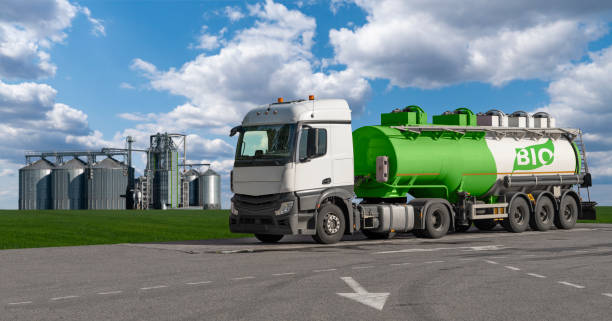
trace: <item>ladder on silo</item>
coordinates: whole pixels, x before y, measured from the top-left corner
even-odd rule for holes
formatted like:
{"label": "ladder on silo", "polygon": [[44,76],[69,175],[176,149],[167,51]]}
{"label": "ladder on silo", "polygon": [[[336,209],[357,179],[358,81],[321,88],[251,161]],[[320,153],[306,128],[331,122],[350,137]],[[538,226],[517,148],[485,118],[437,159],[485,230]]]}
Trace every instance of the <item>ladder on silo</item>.
{"label": "ladder on silo", "polygon": [[[576,142],[575,142],[579,152],[581,159],[580,173],[589,173],[588,164],[586,156],[586,151],[582,136],[582,130],[579,130],[578,134],[576,138]],[[590,196],[590,192],[589,187],[586,187],[588,202],[591,202]],[[581,188],[579,184],[578,186],[578,192],[580,196]]]}
{"label": "ladder on silo", "polygon": [[190,194],[189,187],[189,182],[185,181],[183,181],[182,188],[182,203],[184,208],[186,208],[190,206],[189,201],[189,192]]}
{"label": "ladder on silo", "polygon": [[142,199],[142,209],[148,209],[149,205],[149,198],[150,194],[149,192],[150,188],[148,176],[146,174],[141,181],[142,187],[141,185]]}

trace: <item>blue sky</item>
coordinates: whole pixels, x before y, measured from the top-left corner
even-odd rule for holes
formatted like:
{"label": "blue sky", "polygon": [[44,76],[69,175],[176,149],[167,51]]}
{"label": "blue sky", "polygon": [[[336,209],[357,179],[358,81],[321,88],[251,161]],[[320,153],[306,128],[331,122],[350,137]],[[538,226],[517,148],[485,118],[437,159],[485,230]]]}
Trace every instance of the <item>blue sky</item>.
{"label": "blue sky", "polygon": [[[607,196],[612,192],[612,133],[607,123],[612,110],[608,102],[612,97],[611,3],[607,1],[514,1],[510,3],[475,0],[465,2],[449,1],[351,0],[309,1],[125,1],[7,0],[0,13],[0,133],[6,138],[0,145],[0,208],[17,208],[17,169],[24,164],[24,150],[77,149],[97,149],[104,146],[122,147],[125,136],[132,134],[143,148],[149,135],[157,131],[187,132],[190,161],[208,161],[223,175],[223,202],[226,207],[230,196],[228,178],[235,141],[227,136],[227,129],[235,125],[249,108],[274,101],[276,97],[303,98],[312,95],[347,99],[353,109],[354,127],[378,123],[380,114],[405,105],[418,104],[431,115],[463,106],[482,112],[494,107],[508,112],[544,110],[553,114],[562,126],[583,128],[596,185],[591,194],[602,203],[612,204]],[[135,165],[141,168],[145,165],[139,157]]]}

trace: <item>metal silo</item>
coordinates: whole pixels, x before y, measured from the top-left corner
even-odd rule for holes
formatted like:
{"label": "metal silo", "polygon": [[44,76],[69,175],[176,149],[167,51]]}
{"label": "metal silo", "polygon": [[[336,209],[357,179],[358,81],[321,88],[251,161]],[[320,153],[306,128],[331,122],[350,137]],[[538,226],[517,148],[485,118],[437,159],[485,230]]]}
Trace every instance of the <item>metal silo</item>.
{"label": "metal silo", "polygon": [[188,200],[189,206],[199,206],[199,196],[198,189],[199,191],[198,180],[200,174],[196,169],[191,169],[183,174],[183,181],[188,184],[188,190],[189,196]]}
{"label": "metal silo", "polygon": [[152,172],[152,205],[158,209],[166,207],[171,208],[178,208],[181,198],[181,181],[179,167],[179,155],[178,148],[173,139],[176,134],[158,134],[150,136],[150,144],[148,164],[147,169]]}
{"label": "metal silo", "polygon": [[126,197],[130,181],[133,177],[133,169],[122,163],[112,158],[107,158],[96,163],[88,170],[87,181],[87,209],[126,209]]}
{"label": "metal silo", "polygon": [[24,167],[19,170],[19,210],[46,209],[52,209],[51,184],[51,174],[52,170],[55,166],[50,162],[45,159],[41,159]]}
{"label": "metal silo", "polygon": [[86,164],[78,158],[75,158],[53,169],[51,174],[52,180],[52,197],[53,209],[82,209],[86,208],[86,201],[87,197],[86,188],[86,179],[85,174]]}
{"label": "metal silo", "polygon": [[220,209],[220,175],[216,173],[216,172],[209,168],[207,171],[200,175],[199,179],[199,185],[200,205],[205,209]]}

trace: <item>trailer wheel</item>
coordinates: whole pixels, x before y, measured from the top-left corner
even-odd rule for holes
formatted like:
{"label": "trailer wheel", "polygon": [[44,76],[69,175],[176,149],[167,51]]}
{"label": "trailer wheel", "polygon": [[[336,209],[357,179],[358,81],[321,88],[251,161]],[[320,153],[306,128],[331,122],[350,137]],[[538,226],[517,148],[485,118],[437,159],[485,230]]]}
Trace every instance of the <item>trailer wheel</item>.
{"label": "trailer wheel", "polygon": [[284,235],[263,234],[254,234],[255,238],[264,243],[275,243],[279,241],[283,238]]}
{"label": "trailer wheel", "polygon": [[450,226],[450,214],[446,206],[440,203],[436,203],[428,207],[425,220],[425,236],[429,238],[439,238],[447,234]]}
{"label": "trailer wheel", "polygon": [[555,209],[553,203],[549,197],[543,196],[537,201],[534,212],[530,220],[530,226],[532,230],[544,231],[549,230],[553,226],[553,222],[555,217]]}
{"label": "trailer wheel", "polygon": [[571,196],[567,195],[561,200],[558,213],[555,215],[554,224],[557,228],[562,229],[570,229],[575,226],[578,214],[578,206],[575,199]]}
{"label": "trailer wheel", "polygon": [[321,206],[318,211],[316,226],[316,235],[313,235],[313,239],[318,243],[325,244],[331,244],[340,241],[345,231],[345,219],[342,211],[338,206],[328,203]]}
{"label": "trailer wheel", "polygon": [[393,238],[396,234],[395,232],[388,232],[384,233],[374,232],[367,230],[363,230],[362,233],[369,239],[389,239]]}
{"label": "trailer wheel", "polygon": [[503,220],[502,223],[503,227],[509,232],[518,233],[522,232],[526,230],[529,224],[530,216],[530,210],[529,206],[527,202],[524,198],[520,197],[516,197],[512,202],[509,208],[508,213],[508,217]]}
{"label": "trailer wheel", "polygon": [[492,219],[483,219],[481,220],[476,220],[475,219],[474,224],[479,230],[484,231],[489,231],[496,227],[498,223],[498,222]]}

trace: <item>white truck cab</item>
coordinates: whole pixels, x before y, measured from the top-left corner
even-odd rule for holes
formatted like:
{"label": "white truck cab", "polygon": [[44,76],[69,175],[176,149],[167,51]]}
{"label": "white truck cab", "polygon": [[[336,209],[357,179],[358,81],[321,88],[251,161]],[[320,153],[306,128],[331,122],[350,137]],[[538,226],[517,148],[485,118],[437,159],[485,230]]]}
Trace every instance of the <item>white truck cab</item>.
{"label": "white truck cab", "polygon": [[[351,200],[354,196],[353,191],[354,178],[351,121],[351,112],[346,101],[339,99],[327,99],[315,100],[311,95],[309,100],[281,101],[253,109],[244,118],[241,125],[232,129],[231,135],[239,133],[234,166],[231,177],[233,196],[231,205],[230,228],[231,232],[254,233],[261,241],[276,241],[286,234],[302,234],[323,237],[333,235],[333,241],[354,230]],[[332,215],[317,224],[317,211],[323,203],[341,208],[345,220],[339,220]],[[328,230],[317,233],[319,224]]]}

